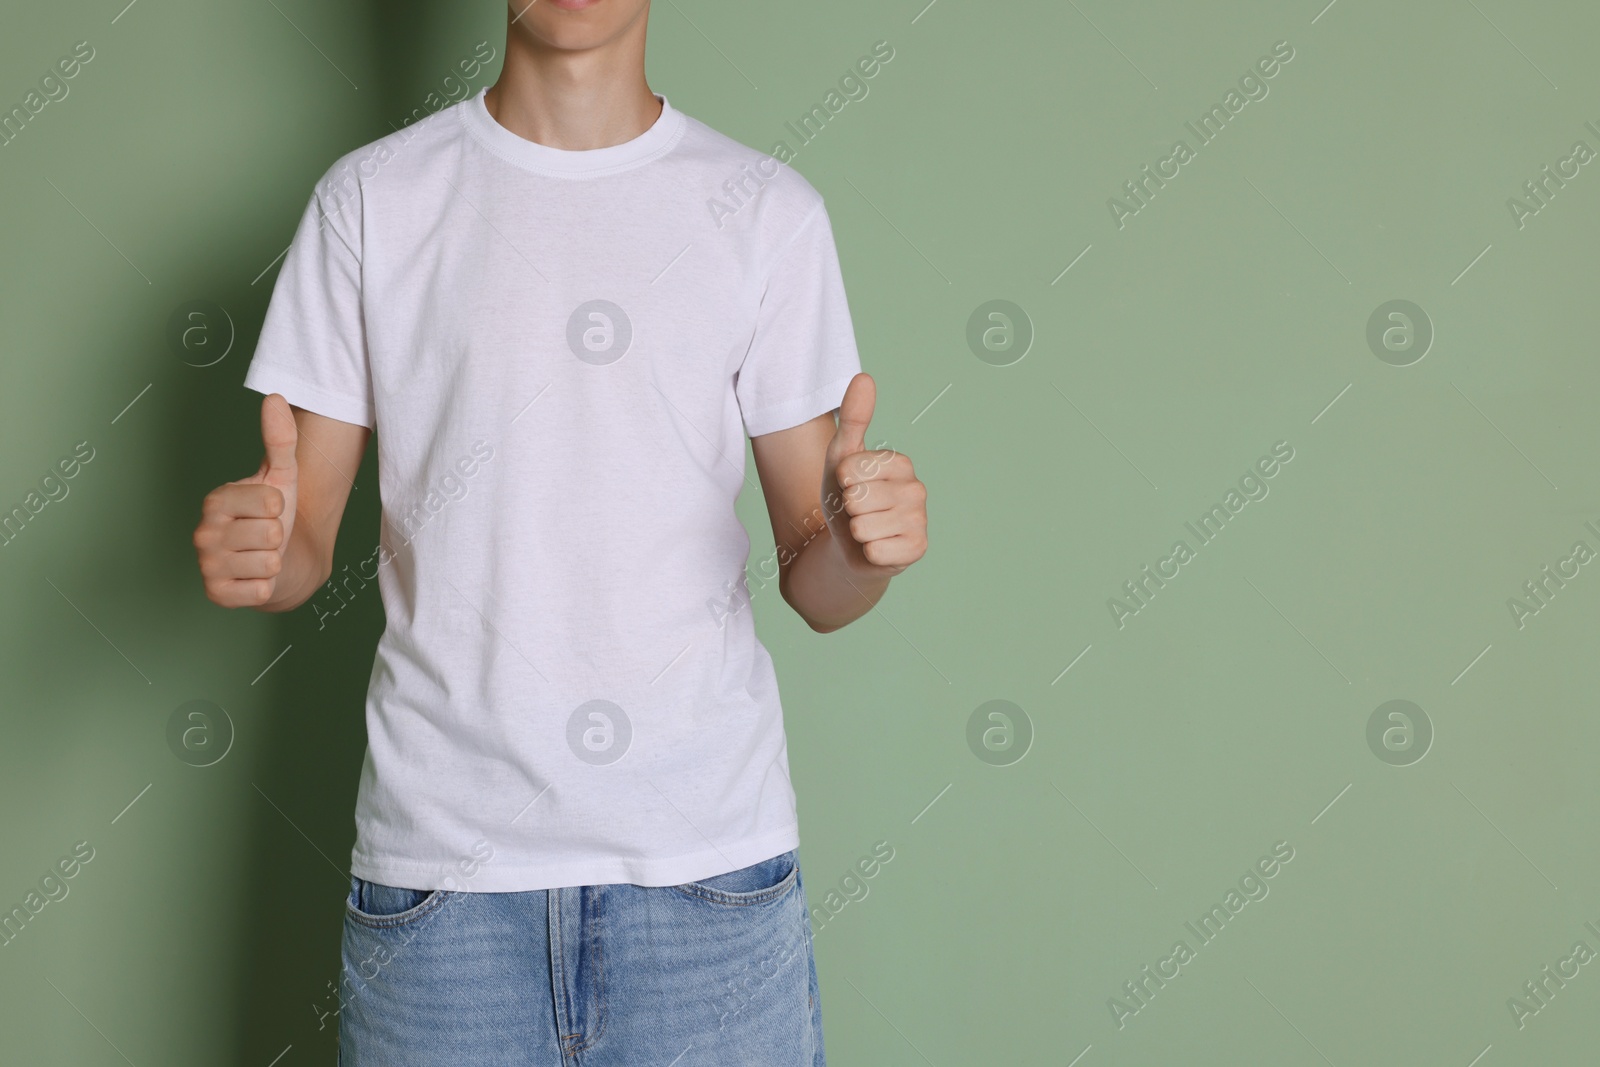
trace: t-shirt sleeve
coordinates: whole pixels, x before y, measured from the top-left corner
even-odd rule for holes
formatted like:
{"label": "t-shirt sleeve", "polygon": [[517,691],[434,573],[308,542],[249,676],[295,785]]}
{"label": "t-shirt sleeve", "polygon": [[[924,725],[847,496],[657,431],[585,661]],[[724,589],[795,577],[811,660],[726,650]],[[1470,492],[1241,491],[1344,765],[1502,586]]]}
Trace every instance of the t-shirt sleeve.
{"label": "t-shirt sleeve", "polygon": [[793,427],[838,407],[849,381],[861,368],[830,219],[820,201],[773,260],[763,292],[753,339],[735,378],[735,392],[747,433],[752,437]]}
{"label": "t-shirt sleeve", "polygon": [[360,258],[346,234],[359,234],[357,197],[335,206],[327,203],[319,183],[302,216],[274,286],[255,352],[244,379],[245,386],[264,394],[281,393],[292,405],[341,421],[376,428],[362,307]]}

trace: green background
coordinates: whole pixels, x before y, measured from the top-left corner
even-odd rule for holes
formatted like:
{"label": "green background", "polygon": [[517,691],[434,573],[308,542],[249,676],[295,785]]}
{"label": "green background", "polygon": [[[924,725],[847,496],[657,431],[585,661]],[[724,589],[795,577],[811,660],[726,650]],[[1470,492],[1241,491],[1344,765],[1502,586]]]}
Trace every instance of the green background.
{"label": "green background", "polygon": [[[1600,582],[1588,565],[1519,629],[1506,602],[1597,527],[1593,270],[1600,174],[1587,165],[1520,229],[1505,202],[1600,123],[1593,5],[1485,0],[1023,3],[665,0],[653,11],[649,81],[679,108],[764,151],[880,39],[895,57],[793,162],[829,202],[864,364],[880,384],[871,440],[901,448],[930,487],[930,551],[868,616],[835,635],[815,636],[767,588],[753,606],[780,673],[813,907],[881,840],[895,856],[816,936],[830,1062],[837,1064],[1592,1064],[1600,963],[1590,963],[1520,1028],[1506,1001],[1600,926],[1593,637]],[[9,10],[0,43],[0,103],[9,108],[80,39],[97,55],[0,156],[0,506],[9,511],[81,440],[96,456],[0,556],[0,903],[8,911],[77,840],[96,856],[0,956],[0,1060],[40,1065],[332,1063],[331,1005],[363,742],[362,699],[382,615],[375,588],[334,619],[222,611],[204,599],[189,540],[203,493],[259,463],[258,397],[240,386],[283,250],[315,181],[336,157],[400,124],[483,39],[503,51],[502,7],[311,0],[72,0]],[[1282,39],[1295,50],[1269,87],[1120,230],[1106,203]],[[1120,629],[1106,604],[1280,440],[1295,459]],[[168,750],[167,719],[191,699],[221,704],[237,732],[225,759],[196,769]],[[165,340],[169,315],[196,298],[225,308],[237,336],[227,358],[194,368]],[[1424,359],[1395,367],[1368,347],[1368,317],[1396,298],[1420,305],[1436,333]],[[1034,335],[1023,359],[998,367],[968,347],[968,317],[996,298],[1020,306]],[[1386,763],[1366,739],[1374,709],[1395,698],[1418,704],[1435,734],[1421,761]],[[1185,930],[1281,840],[1295,855],[1210,945]],[[1119,1029],[1107,1003],[1182,937],[1196,957]],[[378,525],[372,448],[338,546],[340,564],[369,556]],[[1012,748],[985,761],[967,741],[975,708],[1014,701]],[[760,560],[772,544],[757,496],[740,500]]]}

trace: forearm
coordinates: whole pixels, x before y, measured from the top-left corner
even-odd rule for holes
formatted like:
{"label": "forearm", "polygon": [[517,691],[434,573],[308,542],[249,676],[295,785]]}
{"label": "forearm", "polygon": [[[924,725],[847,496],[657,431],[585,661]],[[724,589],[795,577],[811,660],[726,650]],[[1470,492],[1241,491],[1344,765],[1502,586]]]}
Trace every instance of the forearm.
{"label": "forearm", "polygon": [[786,546],[791,558],[780,578],[780,591],[784,598],[814,631],[825,633],[840,629],[869,611],[886,592],[891,578],[865,575],[852,571],[847,558],[827,525],[822,523],[820,508],[815,515],[821,528],[798,547]]}
{"label": "forearm", "polygon": [[926,547],[925,486],[916,479],[909,459],[891,448],[864,450],[864,436],[876,399],[871,377],[860,372],[852,378],[836,413],[826,413],[792,428],[751,438],[777,548],[781,596],[815,632],[827,633],[841,628],[870,611],[885,593],[891,579],[922,556]]}
{"label": "forearm", "polygon": [[288,612],[300,606],[312,597],[331,573],[331,555],[325,552],[310,523],[297,523],[292,527],[288,546],[283,555],[283,568],[276,577],[272,599],[256,607],[258,611],[273,613]]}

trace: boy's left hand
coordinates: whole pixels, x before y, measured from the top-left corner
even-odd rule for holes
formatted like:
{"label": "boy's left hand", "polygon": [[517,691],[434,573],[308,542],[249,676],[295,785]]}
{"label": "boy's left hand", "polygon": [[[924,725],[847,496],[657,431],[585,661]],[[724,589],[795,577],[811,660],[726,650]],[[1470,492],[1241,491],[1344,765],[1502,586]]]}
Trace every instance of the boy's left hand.
{"label": "boy's left hand", "polygon": [[867,373],[858,373],[850,382],[838,410],[838,426],[824,456],[823,505],[833,538],[837,541],[851,571],[866,578],[888,578],[898,574],[923,556],[927,546],[926,487],[914,474],[910,458],[892,449],[866,450],[863,441],[875,407],[875,383]]}

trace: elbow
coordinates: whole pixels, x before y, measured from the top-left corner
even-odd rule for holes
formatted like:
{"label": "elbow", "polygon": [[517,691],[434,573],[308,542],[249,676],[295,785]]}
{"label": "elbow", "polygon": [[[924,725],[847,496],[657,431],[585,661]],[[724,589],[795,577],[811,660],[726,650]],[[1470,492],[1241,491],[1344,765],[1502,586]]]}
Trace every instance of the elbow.
{"label": "elbow", "polygon": [[819,634],[828,634],[843,628],[850,620],[840,621],[823,619],[807,612],[791,601],[790,605],[812,631]]}
{"label": "elbow", "polygon": [[782,598],[813,632],[821,634],[830,633],[840,628],[843,624],[820,619],[807,611],[794,597],[789,579],[789,573],[786,567],[779,575],[779,591]]}

